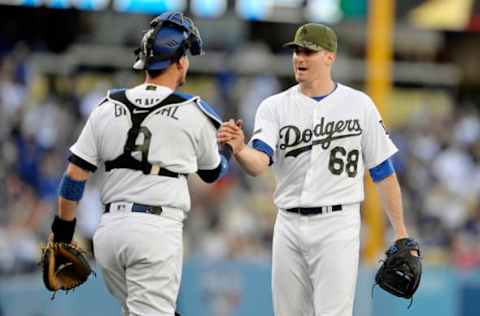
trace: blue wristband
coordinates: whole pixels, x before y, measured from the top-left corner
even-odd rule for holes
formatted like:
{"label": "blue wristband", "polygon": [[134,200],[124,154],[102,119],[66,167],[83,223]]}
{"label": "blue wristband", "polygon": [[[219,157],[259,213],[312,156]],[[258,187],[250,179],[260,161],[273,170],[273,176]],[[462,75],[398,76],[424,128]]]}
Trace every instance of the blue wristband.
{"label": "blue wristband", "polygon": [[67,200],[74,201],[80,201],[83,195],[83,194],[85,187],[86,181],[78,181],[71,178],[66,174],[65,174],[62,179],[60,186],[60,190],[59,195],[65,199]]}

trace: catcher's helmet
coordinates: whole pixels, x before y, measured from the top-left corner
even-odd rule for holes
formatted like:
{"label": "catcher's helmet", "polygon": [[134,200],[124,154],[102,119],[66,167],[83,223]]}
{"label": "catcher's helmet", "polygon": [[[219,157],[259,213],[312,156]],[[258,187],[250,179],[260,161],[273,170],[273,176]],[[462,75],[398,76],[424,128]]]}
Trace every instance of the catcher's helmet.
{"label": "catcher's helmet", "polygon": [[193,55],[198,55],[203,54],[202,43],[199,31],[191,19],[185,16],[180,12],[166,12],[150,21],[150,28],[144,35],[141,41],[140,47],[135,50],[137,58],[133,66],[134,70],[162,70],[166,68],[181,57],[186,54],[187,50]]}

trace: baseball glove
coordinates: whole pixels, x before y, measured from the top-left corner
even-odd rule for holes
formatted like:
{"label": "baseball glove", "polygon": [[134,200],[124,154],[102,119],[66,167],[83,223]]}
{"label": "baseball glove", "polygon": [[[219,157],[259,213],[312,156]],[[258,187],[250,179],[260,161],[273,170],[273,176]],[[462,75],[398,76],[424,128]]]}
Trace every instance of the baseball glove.
{"label": "baseball glove", "polygon": [[[409,299],[412,297],[418,288],[421,280],[422,268],[420,251],[418,243],[414,239],[408,238],[403,238],[396,241],[386,252],[386,258],[376,274],[375,281],[382,289],[396,296]],[[415,256],[412,252],[418,254]]]}
{"label": "baseball glove", "polygon": [[42,250],[42,256],[40,264],[43,269],[43,280],[45,285],[48,290],[55,292],[52,298],[53,300],[56,291],[63,290],[67,292],[79,286],[86,281],[90,274],[95,272],[91,268],[88,262],[85,251],[76,245],[71,243],[55,242],[51,239],[46,246]]}

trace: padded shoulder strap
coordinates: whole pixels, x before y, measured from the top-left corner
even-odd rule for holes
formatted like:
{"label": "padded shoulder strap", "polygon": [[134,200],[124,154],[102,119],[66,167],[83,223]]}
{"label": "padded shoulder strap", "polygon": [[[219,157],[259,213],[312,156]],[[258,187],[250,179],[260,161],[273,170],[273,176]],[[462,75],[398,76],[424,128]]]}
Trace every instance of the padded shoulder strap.
{"label": "padded shoulder strap", "polygon": [[217,129],[221,127],[222,122],[223,122],[221,118],[211,106],[206,102],[199,98],[195,100],[198,107],[210,120]]}
{"label": "padded shoulder strap", "polygon": [[117,103],[121,103],[130,108],[130,106],[135,106],[127,99],[126,94],[126,89],[111,89],[113,90],[109,90],[107,94],[107,99]]}

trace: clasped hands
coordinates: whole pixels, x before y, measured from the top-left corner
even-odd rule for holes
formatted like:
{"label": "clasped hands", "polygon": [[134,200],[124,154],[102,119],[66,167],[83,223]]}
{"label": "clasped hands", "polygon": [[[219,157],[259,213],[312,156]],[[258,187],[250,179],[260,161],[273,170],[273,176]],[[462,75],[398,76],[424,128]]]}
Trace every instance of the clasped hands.
{"label": "clasped hands", "polygon": [[217,133],[217,140],[219,144],[228,145],[231,149],[233,154],[236,155],[245,148],[245,137],[243,129],[243,120],[236,120],[230,119],[222,124]]}

